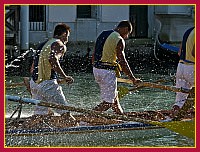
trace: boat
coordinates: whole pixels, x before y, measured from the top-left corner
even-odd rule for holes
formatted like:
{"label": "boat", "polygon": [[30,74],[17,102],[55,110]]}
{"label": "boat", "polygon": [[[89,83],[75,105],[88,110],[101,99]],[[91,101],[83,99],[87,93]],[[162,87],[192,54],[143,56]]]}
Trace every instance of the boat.
{"label": "boat", "polygon": [[179,47],[178,47],[175,45],[165,42],[164,42],[161,40],[160,40],[159,36],[157,36],[155,45],[154,54],[155,60],[156,58],[159,62],[160,61],[173,64],[173,65],[177,65],[179,60],[179,54],[178,56]]}
{"label": "boat", "polygon": [[[80,113],[82,113],[77,115],[73,115],[79,123],[78,125],[72,121],[67,124],[64,121],[64,125],[57,124],[58,121],[62,123],[62,119],[60,116],[56,116],[48,115],[48,121],[46,121],[40,117],[36,119],[37,117],[33,116],[25,118],[14,118],[6,119],[6,123],[5,132],[6,137],[21,136],[26,136],[30,135],[32,136],[39,135],[62,134],[75,134],[97,132],[114,132],[136,130],[142,130],[155,129],[166,128],[170,130],[174,131],[190,138],[195,139],[195,123],[194,119],[189,119],[182,121],[171,121],[166,120],[158,121],[163,115],[158,118],[158,114],[162,112],[148,111],[139,113],[137,112],[129,112],[124,115],[120,115],[105,113],[73,107],[44,102],[44,101],[27,98],[23,98],[18,96],[6,95],[6,100],[18,102],[21,104],[32,104],[36,105],[62,109]],[[34,122],[41,122],[44,124],[38,124]],[[23,125],[26,124],[37,124],[35,125]],[[13,114],[17,112],[15,110]],[[165,114],[169,113],[165,111]],[[19,112],[21,111],[19,107]],[[52,122],[54,123],[47,123]]]}
{"label": "boat", "polygon": [[[56,105],[47,103],[44,102],[46,107],[47,106],[59,108],[65,109],[65,108],[71,111],[80,112],[86,114],[81,114],[73,115],[78,122],[79,126],[74,125],[73,121],[66,126],[62,124],[62,120],[60,120],[60,124],[55,124],[62,118],[58,116],[49,115],[43,117],[48,117],[48,121],[46,122],[45,123],[43,119],[44,126],[41,122],[40,125],[34,124],[36,125],[25,125],[28,123],[35,123],[32,121],[38,119],[38,118],[34,116],[23,118],[17,117],[19,118],[13,118],[12,117],[16,112],[15,110],[11,117],[11,118],[7,118],[6,121],[6,128],[5,135],[8,136],[19,136],[30,135],[47,134],[70,133],[82,133],[99,131],[102,132],[123,131],[128,130],[136,130],[155,129],[162,128],[162,127],[154,125],[142,123],[143,122],[129,121],[130,118],[121,116],[122,115],[112,115],[110,114],[97,112],[95,111],[72,107],[60,105]],[[14,101],[35,104],[40,104],[43,102],[38,100],[26,98],[21,98],[17,96],[6,95],[6,100]],[[128,113],[129,117],[135,115],[135,113]],[[52,122],[49,125],[48,122]],[[40,128],[36,127],[40,126]],[[57,122],[54,121],[57,120]]]}
{"label": "boat", "polygon": [[6,129],[5,135],[8,136],[25,136],[30,135],[28,136],[41,135],[60,134],[78,134],[83,133],[102,132],[107,132],[122,131],[139,130],[156,129],[163,128],[163,127],[147,124],[136,122],[121,122],[123,123],[106,125],[86,126],[84,125],[72,127],[62,128],[54,128],[50,127],[50,126],[46,128],[30,129]]}
{"label": "boat", "polygon": [[[58,147],[110,147],[132,147],[144,145],[148,146],[152,146],[159,145],[158,141],[153,144],[154,143],[150,140],[155,140],[160,137],[172,137],[172,138],[180,136],[181,135],[175,134],[167,129],[163,128],[155,129],[143,129],[135,130],[127,129],[121,130],[114,128],[116,129],[110,129],[106,132],[104,127],[101,131],[98,127],[98,129],[94,131],[88,131],[89,126],[85,131],[81,131],[73,132],[65,131],[69,128],[64,128],[62,132],[60,131],[61,129],[56,133],[48,132],[46,132],[46,134],[39,133],[35,134],[28,134],[17,136],[19,135],[6,135],[5,138],[5,146],[9,148],[22,147],[43,147],[47,148]],[[194,145],[192,140],[186,138],[182,136],[181,137],[185,140],[192,141],[191,144]],[[76,130],[73,127],[71,128],[68,129]],[[150,144],[145,142],[150,141]],[[85,127],[81,127],[79,128],[83,128]],[[140,142],[144,142],[143,144]],[[132,126],[129,127],[133,128]]]}

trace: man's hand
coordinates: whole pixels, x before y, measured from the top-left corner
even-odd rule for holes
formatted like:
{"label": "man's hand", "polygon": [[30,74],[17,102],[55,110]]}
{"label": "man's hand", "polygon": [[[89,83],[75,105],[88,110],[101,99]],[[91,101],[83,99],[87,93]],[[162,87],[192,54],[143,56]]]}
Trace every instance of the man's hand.
{"label": "man's hand", "polygon": [[143,82],[141,79],[137,78],[133,79],[131,79],[134,85],[135,83],[136,85]]}
{"label": "man's hand", "polygon": [[74,80],[71,76],[67,76],[64,78],[65,80],[68,84],[72,84],[74,81]]}

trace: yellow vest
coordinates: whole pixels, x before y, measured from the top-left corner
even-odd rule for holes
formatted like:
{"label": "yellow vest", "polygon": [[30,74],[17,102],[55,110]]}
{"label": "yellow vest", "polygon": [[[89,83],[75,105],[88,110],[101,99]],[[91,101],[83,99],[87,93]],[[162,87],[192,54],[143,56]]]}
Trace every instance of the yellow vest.
{"label": "yellow vest", "polygon": [[105,64],[112,66],[116,66],[117,68],[115,70],[117,78],[121,76],[120,71],[122,71],[122,70],[121,66],[117,63],[117,52],[116,48],[119,41],[122,40],[122,44],[123,42],[125,46],[125,42],[124,40],[120,35],[119,33],[114,31],[115,32],[112,32],[106,40],[104,45],[102,55],[101,62],[103,62]]}
{"label": "yellow vest", "polygon": [[51,66],[50,61],[49,63],[49,58],[51,51],[51,47],[52,43],[56,42],[57,41],[61,41],[58,39],[53,38],[49,40],[43,47],[39,57],[38,68],[38,78],[36,82],[37,83],[39,84],[40,83],[45,80],[50,80],[52,67]]}
{"label": "yellow vest", "polygon": [[186,60],[190,61],[195,62],[195,59],[192,55],[192,51],[195,44],[195,27],[191,32],[189,36],[188,37],[186,44]]}
{"label": "yellow vest", "polygon": [[120,35],[118,32],[112,32],[106,40],[103,48],[102,56],[101,61],[105,63],[107,63],[112,66],[117,66],[117,52],[116,48],[119,41],[122,40],[123,43],[125,44],[124,40]]}

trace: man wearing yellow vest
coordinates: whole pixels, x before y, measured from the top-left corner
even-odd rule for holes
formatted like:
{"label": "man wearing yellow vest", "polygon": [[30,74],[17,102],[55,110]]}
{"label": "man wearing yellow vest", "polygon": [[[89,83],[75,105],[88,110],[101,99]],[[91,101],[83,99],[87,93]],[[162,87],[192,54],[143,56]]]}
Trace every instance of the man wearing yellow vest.
{"label": "man wearing yellow vest", "polygon": [[[177,88],[181,88],[190,89],[195,86],[195,27],[191,27],[193,28],[189,28],[184,34],[181,46],[179,52],[180,59],[178,65],[176,75],[176,86]],[[176,100],[174,105],[173,106],[173,110],[174,114],[178,112],[183,106],[186,101],[188,94],[187,93],[177,92],[176,95]]]}
{"label": "man wearing yellow vest", "polygon": [[[67,105],[67,103],[64,95],[62,89],[62,87],[58,85],[57,78],[58,80],[58,74],[69,84],[73,83],[74,79],[70,76],[67,76],[61,67],[59,61],[61,57],[63,57],[67,49],[66,46],[70,32],[70,28],[67,24],[59,23],[55,28],[53,38],[52,38],[45,43],[43,45],[34,58],[33,64],[32,77],[31,82],[30,80],[30,85],[32,96],[32,98],[45,101],[59,104],[63,105]],[[48,115],[49,111],[51,111],[49,108],[41,106],[36,106],[34,113],[36,115]],[[74,117],[70,114],[70,112],[65,110],[55,109],[56,112],[62,116],[68,118],[72,118],[73,121]]]}
{"label": "man wearing yellow vest", "polygon": [[132,26],[130,22],[125,20],[126,21],[121,21],[118,25],[114,30],[110,30],[104,31],[99,35],[96,41],[95,48],[93,55],[93,72],[96,82],[99,84],[101,96],[101,101],[103,101],[92,110],[101,111],[105,111],[112,107],[112,110],[117,114],[123,114],[123,111],[119,103],[118,95],[117,90],[117,79],[120,75],[120,71],[122,71],[128,76],[130,80],[132,80],[133,84],[139,83],[142,81],[139,79],[135,78],[133,74],[125,57],[124,51],[125,47],[125,43],[124,39],[127,39],[129,35],[132,31]]}

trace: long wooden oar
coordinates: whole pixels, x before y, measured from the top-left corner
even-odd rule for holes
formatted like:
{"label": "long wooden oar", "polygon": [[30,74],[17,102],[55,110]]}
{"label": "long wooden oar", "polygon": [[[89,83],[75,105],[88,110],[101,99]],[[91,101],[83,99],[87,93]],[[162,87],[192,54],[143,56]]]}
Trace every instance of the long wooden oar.
{"label": "long wooden oar", "polygon": [[[157,88],[159,89],[166,90],[175,92],[179,92],[188,93],[191,91],[189,89],[179,88],[178,88],[171,86],[164,85],[148,82],[143,82],[139,84],[138,83],[137,87],[140,87],[145,86],[143,87]],[[133,84],[131,80],[127,79],[117,78],[117,81],[120,82],[131,84]]]}
{"label": "long wooden oar", "polygon": [[180,121],[178,122],[174,121],[170,122],[160,122],[142,119],[140,118],[129,117],[126,115],[118,115],[99,112],[91,110],[87,110],[85,109],[68,106],[60,105],[52,103],[45,102],[41,100],[38,100],[26,98],[22,98],[18,96],[16,96],[6,95],[6,99],[11,101],[20,102],[37,105],[39,106],[43,106],[47,107],[60,109],[65,110],[73,111],[83,113],[91,114],[91,115],[104,117],[110,119],[115,119],[127,121],[134,121],[149,124],[155,125],[167,128],[168,129],[174,131],[190,138],[195,139],[195,129],[194,120],[188,121],[183,121],[185,122]]}
{"label": "long wooden oar", "polygon": [[[118,86],[118,95],[119,99],[123,98],[125,95],[129,94],[129,92],[138,90],[143,88],[146,86],[138,86],[140,87],[137,86],[133,88],[130,89],[126,87],[122,86]],[[165,80],[167,79],[160,79],[153,82],[154,83],[159,83],[169,81],[169,79]],[[118,82],[122,81],[122,79],[118,79]],[[129,80],[128,83],[132,84],[131,80],[130,82]],[[124,79],[123,80],[124,82]]]}

